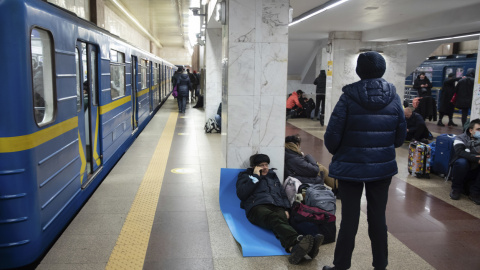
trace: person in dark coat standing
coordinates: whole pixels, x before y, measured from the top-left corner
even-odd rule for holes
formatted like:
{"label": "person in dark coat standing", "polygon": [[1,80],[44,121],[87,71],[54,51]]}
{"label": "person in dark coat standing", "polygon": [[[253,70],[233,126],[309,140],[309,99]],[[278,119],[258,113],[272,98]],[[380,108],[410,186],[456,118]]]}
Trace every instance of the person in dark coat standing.
{"label": "person in dark coat standing", "polygon": [[413,88],[417,90],[419,98],[420,97],[431,96],[431,92],[432,84],[428,78],[426,77],[424,71],[417,76],[417,77],[414,82]]}
{"label": "person in dark coat standing", "polygon": [[336,269],[347,269],[351,267],[351,262],[360,215],[360,207],[362,194],[364,187],[366,191],[368,230],[372,248],[374,269],[386,269],[388,262],[387,230],[385,213],[388,197],[388,192],[392,177],[398,172],[395,149],[403,145],[406,134],[406,124],[401,100],[396,91],[395,86],[382,78],[386,68],[386,61],[379,53],[371,51],[358,55],[356,71],[361,80],[342,88],[343,93],[333,111],[324,136],[325,146],[333,156],[329,169],[329,176],[338,179],[342,206],[342,218],[334,255],[334,267],[324,266],[323,270]]}
{"label": "person in dark coat standing", "polygon": [[321,70],[320,73],[314,82],[314,85],[316,85],[316,101],[315,116],[319,116],[320,101],[321,103],[321,115],[319,118],[319,120],[321,124],[321,126],[324,126],[325,101],[326,89],[326,75],[325,70]]}
{"label": "person in dark coat standing", "polygon": [[312,259],[318,255],[319,247],[323,241],[323,235],[319,234],[314,237],[311,235],[299,235],[295,229],[291,227],[288,220],[290,216],[289,211],[291,207],[290,203],[283,187],[273,169],[269,169],[270,158],[264,154],[255,154],[250,157],[250,168],[244,171],[239,173],[236,185],[237,196],[241,201],[240,207],[244,209],[248,220],[253,224],[269,230],[272,230],[287,252],[291,252],[289,262],[293,264],[299,264],[305,255],[309,255]]}
{"label": "person in dark coat standing", "polygon": [[455,78],[455,73],[449,73],[447,79],[443,83],[442,89],[441,89],[439,97],[439,120],[437,124],[439,126],[446,126],[442,122],[444,115],[447,115],[449,118],[448,126],[459,126],[453,122],[454,105],[451,101],[455,92],[455,83],[462,78]]}
{"label": "person in dark coat standing", "polygon": [[189,96],[189,90],[193,89],[188,74],[184,73],[176,77],[176,84],[178,95],[177,99],[178,99],[179,112],[181,113],[185,113],[187,100]]}
{"label": "person in dark coat standing", "polygon": [[287,136],[285,139],[285,177],[291,176],[298,179],[301,183],[318,184],[324,184],[324,178],[323,174],[324,172],[320,170],[319,166],[313,157],[309,154],[305,155],[301,150],[300,146],[301,142],[301,138],[297,135]]}
{"label": "person in dark coat standing", "polygon": [[475,72],[475,68],[469,68],[467,71],[466,76],[460,80],[455,88],[456,97],[456,101],[455,106],[462,110],[462,126],[464,126],[467,121],[468,114],[471,107],[473,96],[473,92]]}

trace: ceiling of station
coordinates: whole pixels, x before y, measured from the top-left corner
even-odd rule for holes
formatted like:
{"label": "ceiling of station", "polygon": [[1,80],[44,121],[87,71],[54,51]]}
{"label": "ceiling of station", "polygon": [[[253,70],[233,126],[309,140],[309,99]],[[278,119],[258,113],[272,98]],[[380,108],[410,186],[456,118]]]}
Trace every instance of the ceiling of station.
{"label": "ceiling of station", "polygon": [[[300,74],[299,70],[304,70],[305,61],[313,56],[319,41],[328,37],[328,33],[334,31],[362,31],[363,41],[383,41],[404,40],[413,41],[480,31],[480,17],[478,13],[480,9],[480,2],[476,0],[377,0],[350,0],[338,6],[290,27],[289,32],[289,74]],[[122,3],[152,34],[160,42],[163,47],[184,47],[188,42],[189,17],[193,15],[190,7],[200,7],[201,3],[209,2],[204,0],[115,0]],[[290,0],[294,18],[327,2],[333,2],[337,0]],[[215,4],[217,0],[209,0],[210,4]]]}

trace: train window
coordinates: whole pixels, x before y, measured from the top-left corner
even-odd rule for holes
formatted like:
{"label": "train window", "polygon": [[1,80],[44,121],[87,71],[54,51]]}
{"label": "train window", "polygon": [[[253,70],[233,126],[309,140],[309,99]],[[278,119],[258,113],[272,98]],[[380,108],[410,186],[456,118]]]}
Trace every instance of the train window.
{"label": "train window", "polygon": [[141,89],[143,89],[147,88],[147,61],[142,59],[141,62]]}
{"label": "train window", "polygon": [[123,53],[115,51],[116,50],[111,50],[110,68],[111,80],[111,95],[112,99],[120,97],[125,96],[125,58]]}
{"label": "train window", "polygon": [[79,112],[81,108],[81,97],[84,95],[81,95],[81,87],[80,89],[81,83],[82,83],[80,73],[79,54],[79,50],[77,47],[75,51],[76,69],[76,81],[77,81],[76,85],[77,103],[77,112]]}
{"label": "train window", "polygon": [[51,34],[47,31],[33,27],[31,34],[32,77],[33,85],[34,113],[37,124],[41,126],[50,122],[54,119],[55,111],[55,99],[53,77],[53,55],[52,51],[53,45]]}
{"label": "train window", "polygon": [[94,105],[98,105],[97,96],[97,92],[96,94],[97,88],[96,82],[97,74],[97,67],[96,62],[97,64],[97,60],[96,56],[97,56],[96,52],[96,48],[93,47],[90,52],[91,56],[90,63],[91,76],[92,80],[91,85],[92,98],[92,102]]}
{"label": "train window", "polygon": [[464,69],[460,67],[456,69],[456,77],[462,77],[464,73]]}

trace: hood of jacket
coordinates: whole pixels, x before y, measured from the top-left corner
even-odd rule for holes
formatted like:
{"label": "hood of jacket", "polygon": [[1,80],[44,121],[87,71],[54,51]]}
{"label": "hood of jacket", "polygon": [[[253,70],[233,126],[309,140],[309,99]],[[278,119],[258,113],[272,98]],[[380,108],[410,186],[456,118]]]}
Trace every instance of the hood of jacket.
{"label": "hood of jacket", "polygon": [[390,104],[396,96],[396,90],[394,86],[390,84],[385,80],[381,78],[377,78],[371,79],[362,80],[352,84],[343,87],[342,91],[351,98],[357,103],[361,106],[366,109],[373,110],[378,110],[383,108]]}
{"label": "hood of jacket", "polygon": [[298,145],[292,142],[288,142],[290,143],[285,143],[285,148],[300,155],[302,155],[300,150],[299,149]]}
{"label": "hood of jacket", "polygon": [[474,68],[470,68],[468,69],[467,70],[466,75],[467,77],[471,77],[474,78],[475,76],[475,70]]}

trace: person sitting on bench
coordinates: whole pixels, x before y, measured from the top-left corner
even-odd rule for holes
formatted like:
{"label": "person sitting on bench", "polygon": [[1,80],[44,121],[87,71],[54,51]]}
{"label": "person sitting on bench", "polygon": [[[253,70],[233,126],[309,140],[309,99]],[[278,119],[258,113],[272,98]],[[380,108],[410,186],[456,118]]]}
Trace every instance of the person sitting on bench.
{"label": "person sitting on bench", "polygon": [[428,139],[434,139],[430,135],[430,133],[426,125],[424,120],[420,114],[413,112],[411,108],[407,106],[404,110],[407,126],[407,130],[406,141],[411,141],[412,139],[423,143],[428,144],[429,143]]}
{"label": "person sitting on bench", "polygon": [[455,152],[451,162],[452,166],[452,187],[450,195],[451,199],[455,200],[459,200],[466,182],[473,181],[471,186],[466,190],[469,195],[469,197],[475,204],[480,205],[480,128],[480,119],[477,118],[471,121],[467,130],[462,134],[455,137],[454,144],[454,150]]}
{"label": "person sitting on bench", "polygon": [[311,235],[299,235],[296,230],[291,227],[289,223],[289,210],[291,206],[283,187],[273,169],[269,169],[270,158],[264,154],[255,154],[250,157],[250,165],[251,167],[240,173],[236,184],[237,195],[241,202],[240,207],[244,209],[248,220],[253,224],[272,231],[279,240],[286,251],[291,253],[288,260],[292,264],[298,264],[307,255],[313,259],[318,255],[319,247],[322,243],[324,238],[320,233],[314,237]]}

